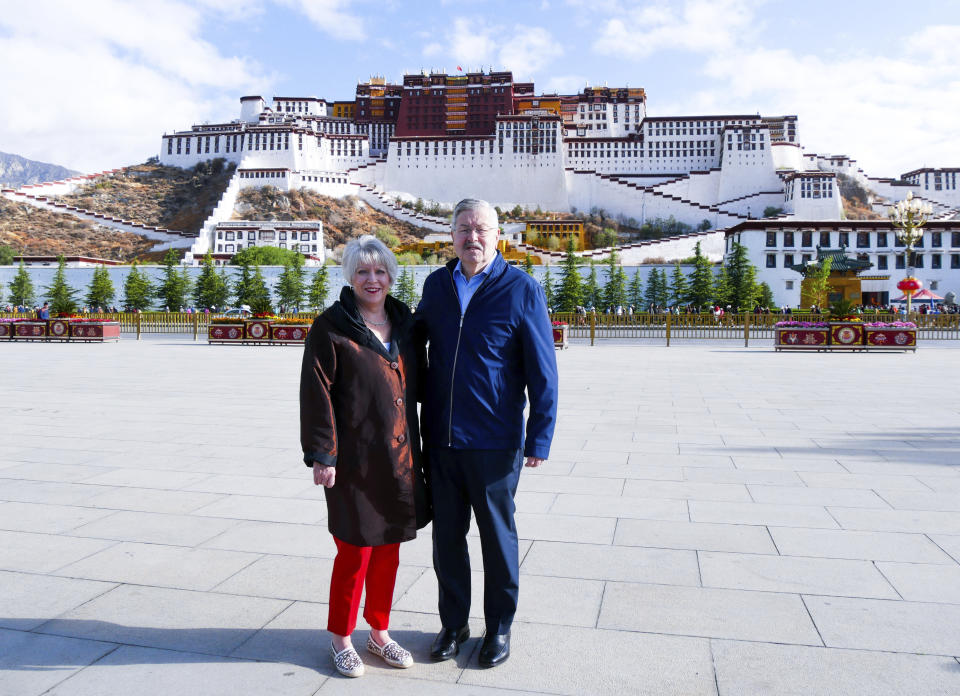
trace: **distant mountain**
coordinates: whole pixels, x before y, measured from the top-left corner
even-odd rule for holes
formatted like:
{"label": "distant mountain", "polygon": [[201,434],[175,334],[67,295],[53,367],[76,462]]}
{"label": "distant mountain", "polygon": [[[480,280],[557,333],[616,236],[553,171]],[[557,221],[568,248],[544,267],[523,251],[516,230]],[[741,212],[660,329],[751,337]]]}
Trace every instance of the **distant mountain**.
{"label": "distant mountain", "polygon": [[9,187],[17,187],[27,184],[31,184],[62,179],[80,173],[61,166],[30,160],[18,155],[0,152],[0,183]]}

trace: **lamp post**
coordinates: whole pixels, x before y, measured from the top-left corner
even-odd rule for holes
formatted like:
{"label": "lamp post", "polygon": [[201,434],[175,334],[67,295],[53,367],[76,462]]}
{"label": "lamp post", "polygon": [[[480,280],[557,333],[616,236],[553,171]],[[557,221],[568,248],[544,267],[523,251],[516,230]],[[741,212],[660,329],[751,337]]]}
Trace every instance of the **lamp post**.
{"label": "lamp post", "polygon": [[[905,244],[906,250],[905,264],[907,275],[903,282],[911,279],[915,281],[919,288],[919,282],[913,277],[912,252],[912,247],[922,239],[923,229],[928,217],[932,212],[932,206],[914,198],[912,192],[908,192],[906,199],[889,208],[888,216],[895,229],[897,237]],[[907,319],[911,313],[911,302],[912,292],[906,292],[907,298]]]}

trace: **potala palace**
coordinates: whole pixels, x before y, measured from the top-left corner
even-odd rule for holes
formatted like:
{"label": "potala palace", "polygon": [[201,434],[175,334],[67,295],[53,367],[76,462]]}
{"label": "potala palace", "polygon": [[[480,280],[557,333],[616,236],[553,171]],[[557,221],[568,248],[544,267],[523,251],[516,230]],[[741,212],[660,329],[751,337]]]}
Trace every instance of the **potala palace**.
{"label": "potala palace", "polygon": [[[713,259],[719,259],[732,238],[749,245],[753,261],[781,304],[798,304],[800,276],[787,267],[816,255],[813,239],[821,246],[841,246],[844,239],[853,240],[848,252],[873,262],[876,299],[895,297],[898,278],[880,272],[896,266],[896,237],[887,221],[845,221],[836,175],[847,175],[869,190],[878,213],[910,191],[933,205],[937,228],[947,242],[922,270],[942,272],[932,287],[960,291],[960,221],[954,219],[960,206],[959,169],[919,169],[894,178],[870,178],[849,157],[812,154],[801,146],[798,116],[747,114],[678,116],[648,116],[646,92],[640,88],[588,87],[576,95],[537,94],[532,83],[515,82],[511,72],[408,73],[398,85],[377,77],[359,85],[352,101],[331,101],[314,97],[241,97],[239,118],[223,123],[205,123],[161,136],[159,159],[162,164],[188,168],[203,160],[222,157],[238,167],[222,201],[197,238],[190,240],[189,260],[208,252],[227,255],[259,240],[252,234],[235,236],[216,225],[230,219],[240,189],[268,185],[287,190],[305,187],[327,196],[357,196],[371,206],[441,233],[448,223],[415,214],[397,202],[421,199],[449,206],[467,196],[481,197],[505,209],[517,206],[569,212],[603,209],[608,215],[638,222],[671,217],[696,227],[707,221],[711,231],[681,238],[623,246],[618,251],[624,264],[636,264],[649,257],[681,258],[690,255],[696,240]],[[322,233],[318,250],[314,239],[303,251],[323,254]],[[783,210],[777,217],[761,219],[770,207]]]}

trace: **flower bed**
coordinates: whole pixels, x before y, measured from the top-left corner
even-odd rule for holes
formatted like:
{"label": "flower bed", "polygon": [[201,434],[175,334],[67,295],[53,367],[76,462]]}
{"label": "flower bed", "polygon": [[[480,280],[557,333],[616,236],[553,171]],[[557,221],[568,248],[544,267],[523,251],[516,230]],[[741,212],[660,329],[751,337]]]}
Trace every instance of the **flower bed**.
{"label": "flower bed", "polygon": [[916,351],[917,343],[917,326],[911,322],[873,322],[864,325],[865,345],[868,350],[911,350]]}

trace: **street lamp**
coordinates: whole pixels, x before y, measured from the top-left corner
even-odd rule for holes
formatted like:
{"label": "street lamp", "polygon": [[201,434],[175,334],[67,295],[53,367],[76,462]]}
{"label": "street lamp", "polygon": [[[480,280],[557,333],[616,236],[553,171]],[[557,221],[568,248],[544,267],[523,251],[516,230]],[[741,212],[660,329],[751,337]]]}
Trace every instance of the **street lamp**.
{"label": "street lamp", "polygon": [[[923,228],[927,221],[928,216],[932,214],[932,206],[918,199],[914,199],[912,192],[908,192],[906,199],[889,208],[888,216],[895,229],[897,237],[905,244],[906,250],[905,266],[908,274],[904,280],[913,280],[920,284],[913,276],[912,247],[922,239]],[[912,292],[904,292],[907,296],[907,316],[910,317]]]}

